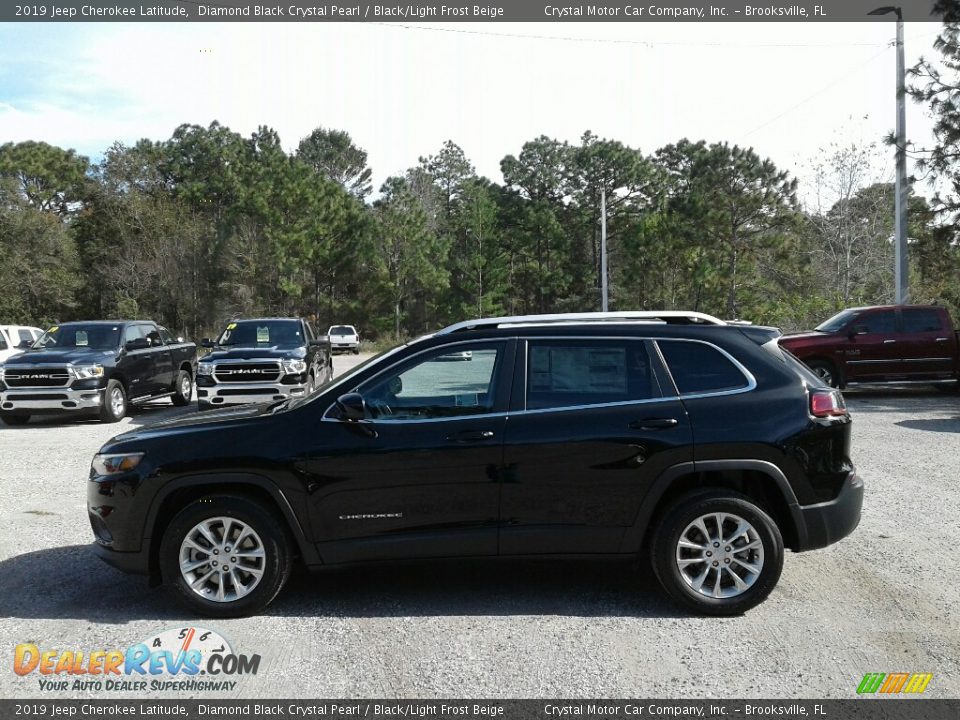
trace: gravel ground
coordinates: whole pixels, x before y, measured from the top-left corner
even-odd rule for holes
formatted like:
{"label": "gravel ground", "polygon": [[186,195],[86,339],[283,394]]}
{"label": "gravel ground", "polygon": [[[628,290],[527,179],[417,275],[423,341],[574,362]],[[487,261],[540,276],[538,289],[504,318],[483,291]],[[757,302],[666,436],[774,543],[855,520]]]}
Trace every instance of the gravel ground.
{"label": "gravel ground", "polygon": [[[854,536],[826,550],[787,556],[782,581],[768,601],[742,618],[716,619],[688,617],[664,599],[653,580],[618,564],[462,563],[361,568],[296,577],[262,617],[201,623],[184,615],[162,589],[150,589],[143,578],[121,574],[94,558],[86,515],[84,481],[91,456],[105,440],[124,429],[190,411],[161,403],[139,410],[122,424],[33,422],[26,428],[0,428],[0,504],[7,510],[0,531],[0,632],[8,659],[0,677],[0,698],[41,697],[36,674],[18,678],[9,665],[14,644],[33,641],[44,648],[85,650],[124,648],[166,629],[197,625],[215,629],[231,641],[236,651],[262,655],[261,671],[220,697],[803,697],[851,697],[864,672],[934,672],[926,696],[960,697],[960,578],[953,560],[960,543],[960,474],[960,397],[922,388],[847,392],[854,419],[854,459],[867,484],[864,517]],[[56,692],[53,697],[105,697],[104,692]],[[339,371],[365,357],[337,356]],[[155,693],[159,697],[190,697],[191,693]]]}

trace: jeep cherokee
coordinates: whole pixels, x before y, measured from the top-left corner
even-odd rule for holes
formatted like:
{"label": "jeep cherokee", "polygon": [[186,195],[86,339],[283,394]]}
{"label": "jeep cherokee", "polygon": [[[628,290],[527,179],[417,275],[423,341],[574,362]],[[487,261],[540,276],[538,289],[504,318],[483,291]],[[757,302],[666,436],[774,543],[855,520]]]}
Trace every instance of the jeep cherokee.
{"label": "jeep cherokee", "polygon": [[[637,312],[575,314],[484,319],[461,323],[383,353],[318,389],[314,396],[172,420],[123,434],[108,442],[93,459],[88,486],[88,508],[99,556],[121,569],[149,574],[197,613],[223,617],[257,613],[279,594],[296,560],[312,570],[347,563],[412,558],[569,556],[607,558],[651,557],[653,571],[669,595],[697,612],[718,615],[740,614],[763,600],[779,581],[785,548],[800,551],[823,547],[850,534],[859,522],[863,488],[849,458],[851,420],[841,396],[767,337],[698,313]],[[452,355],[470,351],[472,362],[446,362]]]}

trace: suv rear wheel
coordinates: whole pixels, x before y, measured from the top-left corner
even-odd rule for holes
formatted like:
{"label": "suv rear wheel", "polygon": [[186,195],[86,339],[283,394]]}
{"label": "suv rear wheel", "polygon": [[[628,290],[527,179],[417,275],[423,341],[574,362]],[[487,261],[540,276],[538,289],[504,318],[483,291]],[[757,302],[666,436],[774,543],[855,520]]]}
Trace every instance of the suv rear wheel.
{"label": "suv rear wheel", "polygon": [[741,614],[763,601],[776,585],[782,570],[784,550],[782,536],[776,524],[768,514],[747,497],[733,491],[717,490],[697,493],[680,498],[667,510],[654,532],[651,550],[654,571],[665,590],[674,599],[699,613],[718,616]]}
{"label": "suv rear wheel", "polygon": [[290,545],[280,521],[263,507],[242,496],[218,495],[204,497],[192,502],[174,517],[163,536],[159,559],[163,583],[173,590],[179,601],[192,611],[212,617],[239,617],[260,611],[274,599],[289,577],[292,561]]}

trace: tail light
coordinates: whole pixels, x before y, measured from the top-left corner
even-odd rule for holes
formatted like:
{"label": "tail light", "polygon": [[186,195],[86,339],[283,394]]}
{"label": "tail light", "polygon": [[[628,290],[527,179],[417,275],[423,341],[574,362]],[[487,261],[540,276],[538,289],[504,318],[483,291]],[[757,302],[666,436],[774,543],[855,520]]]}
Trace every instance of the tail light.
{"label": "tail light", "polygon": [[810,393],[810,413],[815,417],[823,418],[828,417],[845,416],[847,412],[842,395],[839,390],[812,390]]}

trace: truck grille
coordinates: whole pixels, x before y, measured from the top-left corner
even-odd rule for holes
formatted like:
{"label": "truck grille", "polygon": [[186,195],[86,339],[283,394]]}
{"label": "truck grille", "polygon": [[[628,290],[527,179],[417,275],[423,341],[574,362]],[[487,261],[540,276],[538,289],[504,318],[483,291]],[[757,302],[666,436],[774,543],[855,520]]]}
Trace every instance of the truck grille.
{"label": "truck grille", "polygon": [[279,363],[275,362],[268,363],[225,363],[216,365],[214,375],[216,382],[223,383],[275,382],[279,379],[281,372]]}
{"label": "truck grille", "polygon": [[65,367],[43,368],[25,368],[7,367],[3,378],[5,383],[11,388],[28,387],[62,387],[69,384],[71,376]]}

